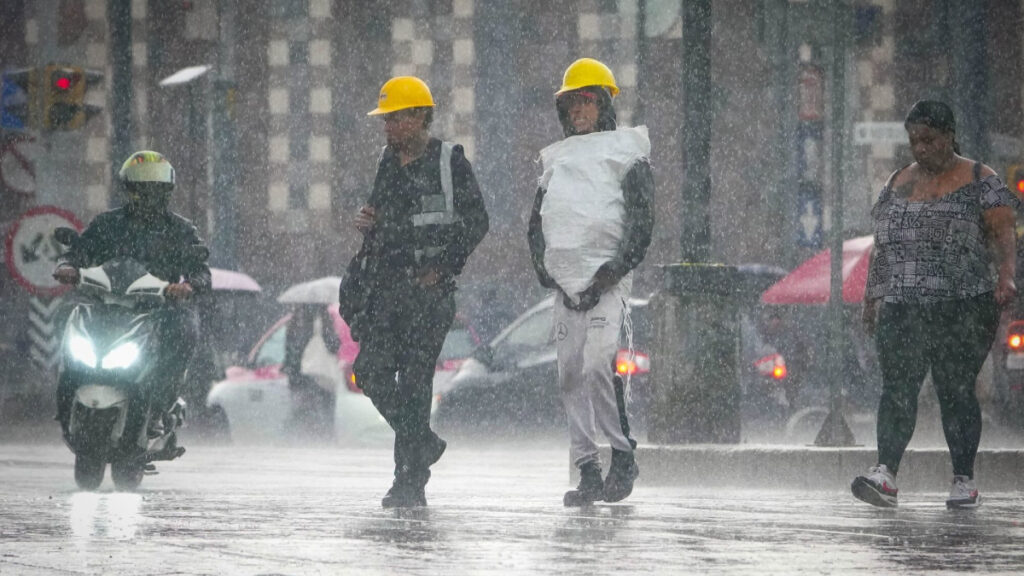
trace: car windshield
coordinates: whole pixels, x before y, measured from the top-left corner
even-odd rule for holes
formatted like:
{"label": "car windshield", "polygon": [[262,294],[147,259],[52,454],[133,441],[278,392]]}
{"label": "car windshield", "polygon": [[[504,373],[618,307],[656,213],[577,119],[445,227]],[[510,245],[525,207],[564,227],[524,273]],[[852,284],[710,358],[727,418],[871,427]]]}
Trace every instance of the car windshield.
{"label": "car windshield", "polygon": [[467,329],[454,328],[448,332],[437,361],[440,363],[450,360],[469,358],[476,346],[476,342],[471,332]]}

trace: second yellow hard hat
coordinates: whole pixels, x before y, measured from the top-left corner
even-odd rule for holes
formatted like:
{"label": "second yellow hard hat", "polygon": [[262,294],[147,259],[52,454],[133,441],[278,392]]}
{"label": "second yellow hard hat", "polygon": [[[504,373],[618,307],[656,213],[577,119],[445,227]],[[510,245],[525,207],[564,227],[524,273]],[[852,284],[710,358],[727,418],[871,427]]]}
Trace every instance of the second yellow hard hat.
{"label": "second yellow hard hat", "polygon": [[606,65],[599,61],[591,58],[581,58],[572,63],[566,70],[564,74],[561,88],[556,92],[556,96],[574,90],[588,86],[602,86],[607,88],[614,98],[619,92],[613,73]]}

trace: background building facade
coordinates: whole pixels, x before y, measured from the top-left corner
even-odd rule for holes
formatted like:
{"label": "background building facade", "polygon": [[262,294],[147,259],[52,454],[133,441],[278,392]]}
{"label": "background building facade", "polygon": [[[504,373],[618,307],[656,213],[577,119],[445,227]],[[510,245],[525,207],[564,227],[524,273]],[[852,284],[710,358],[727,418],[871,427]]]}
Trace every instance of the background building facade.
{"label": "background building facade", "polygon": [[[615,102],[620,123],[649,125],[657,185],[657,226],[650,254],[638,275],[637,292],[658,287],[657,265],[678,260],[682,185],[688,169],[684,151],[682,0],[580,0],[576,2],[448,0],[256,0],[131,0],[0,0],[0,69],[11,70],[60,63],[103,71],[103,83],[87,94],[104,111],[76,131],[5,130],[3,139],[30,138],[25,154],[36,180],[29,191],[0,186],[0,231],[7,231],[24,211],[40,203],[64,206],[85,221],[118,202],[111,176],[130,150],[148,147],[165,153],[179,171],[174,209],[193,220],[213,245],[213,264],[245,271],[274,293],[295,282],[339,272],[359,245],[350,217],[368,195],[383,137],[380,119],[367,117],[381,84],[391,75],[414,74],[428,81],[437,103],[434,134],[463,144],[474,166],[491,214],[492,231],[469,264],[462,280],[461,306],[472,314],[502,306],[510,314],[521,311],[542,295],[530,268],[524,233],[539,174],[538,150],[561,137],[552,97],[566,66],[581,55],[600,58],[613,69],[623,93]],[[952,0],[853,0],[847,3],[845,88],[838,93],[830,86],[835,36],[833,2],[806,0],[712,0],[711,254],[714,260],[733,264],[759,262],[790,268],[814,252],[831,219],[831,98],[846,98],[844,221],[848,237],[868,233],[868,209],[890,172],[911,160],[897,125],[915,99],[944,98],[957,109],[965,154],[983,160],[1000,172],[1022,157],[1022,0],[963,3]],[[25,314],[27,295],[0,269],[0,313],[6,319]],[[189,82],[162,84],[178,71],[209,67]],[[0,337],[10,351],[18,349],[18,331],[9,327]]]}

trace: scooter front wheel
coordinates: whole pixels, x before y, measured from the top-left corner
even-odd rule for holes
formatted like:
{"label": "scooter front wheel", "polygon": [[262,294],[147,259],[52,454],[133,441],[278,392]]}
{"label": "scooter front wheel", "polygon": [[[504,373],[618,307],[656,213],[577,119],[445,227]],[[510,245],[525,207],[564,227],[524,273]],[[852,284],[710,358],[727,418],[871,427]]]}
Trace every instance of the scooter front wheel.
{"label": "scooter front wheel", "polygon": [[127,491],[136,489],[140,484],[144,475],[144,464],[141,460],[133,459],[126,459],[111,463],[111,474],[114,484],[118,489]]}
{"label": "scooter front wheel", "polygon": [[94,490],[99,487],[103,480],[106,467],[105,461],[101,458],[92,456],[77,454],[75,461],[75,480],[77,485],[84,490]]}

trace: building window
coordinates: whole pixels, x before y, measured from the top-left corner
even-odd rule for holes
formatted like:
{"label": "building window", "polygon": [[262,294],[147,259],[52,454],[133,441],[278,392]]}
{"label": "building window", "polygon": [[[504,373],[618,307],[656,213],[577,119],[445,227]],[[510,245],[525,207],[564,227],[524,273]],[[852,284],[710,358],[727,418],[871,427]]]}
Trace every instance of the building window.
{"label": "building window", "polygon": [[288,203],[288,209],[304,209],[308,208],[308,195],[307,186],[298,184],[289,184]]}

